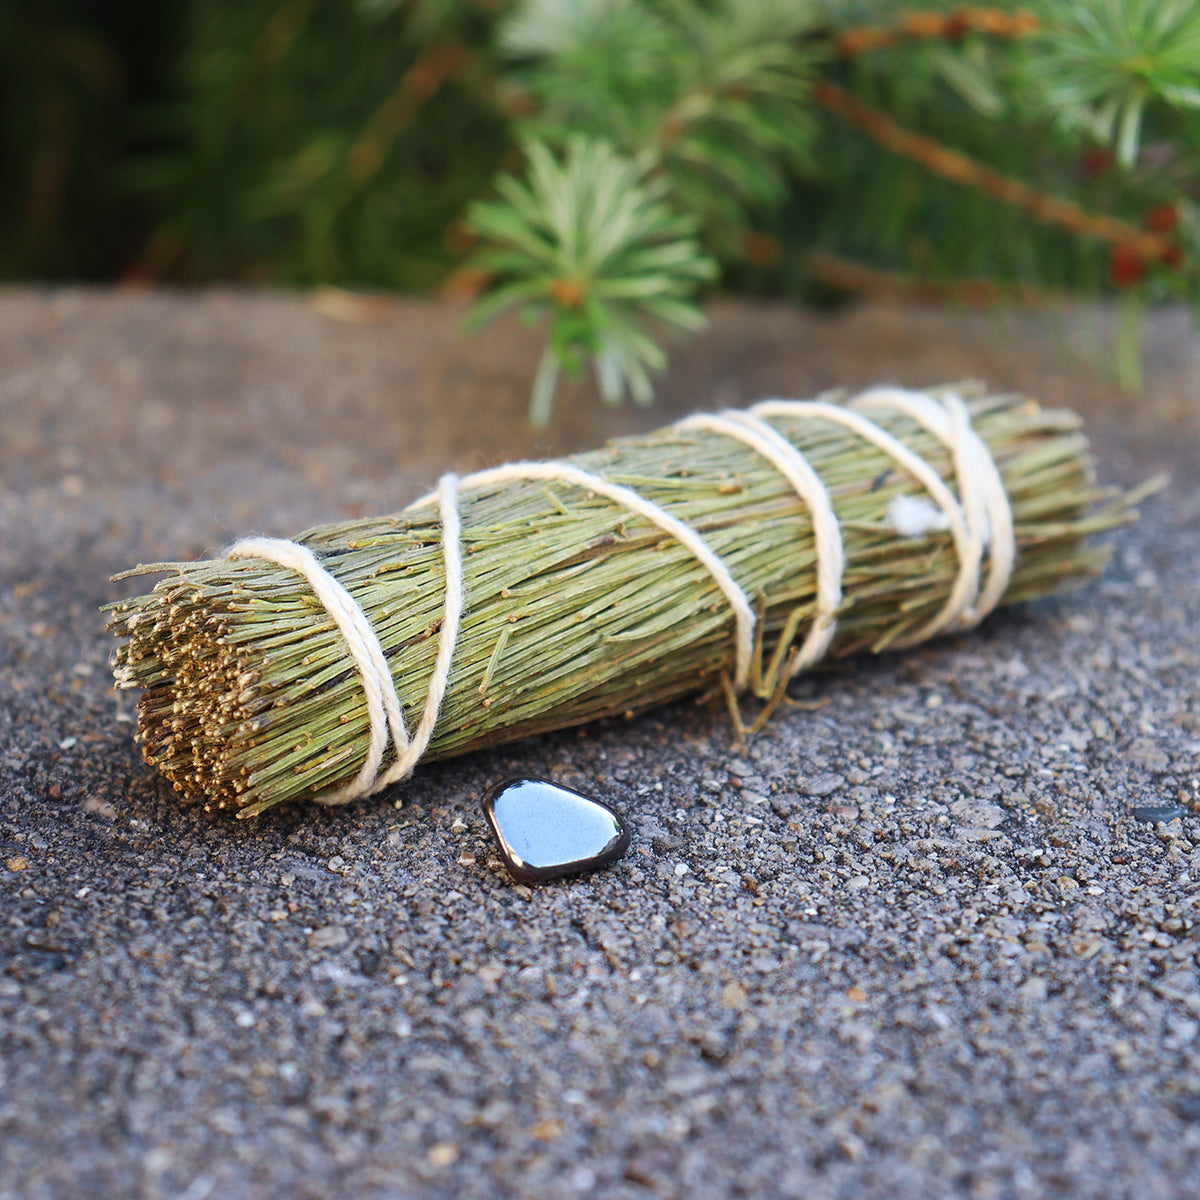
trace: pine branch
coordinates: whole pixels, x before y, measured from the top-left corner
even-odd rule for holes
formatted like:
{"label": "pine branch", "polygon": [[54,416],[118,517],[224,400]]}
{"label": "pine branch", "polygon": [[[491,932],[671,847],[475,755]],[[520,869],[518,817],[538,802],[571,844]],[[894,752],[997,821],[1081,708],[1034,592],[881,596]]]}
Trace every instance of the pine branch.
{"label": "pine branch", "polygon": [[581,131],[603,138],[628,155],[653,154],[681,205],[702,215],[706,240],[724,250],[738,241],[748,208],[758,205],[778,206],[785,197],[787,168],[811,165],[805,154],[814,134],[807,85],[813,56],[799,41],[815,24],[816,8],[802,0],[718,0],[710,5],[688,0],[661,6],[642,0],[525,0],[500,31],[502,48],[526,66],[517,72],[535,108],[524,132],[554,145]]}
{"label": "pine branch", "polygon": [[[811,84],[812,67],[823,53],[845,59],[920,42],[963,43],[881,59],[886,86],[902,99],[946,83],[983,119],[1017,115],[1032,127],[1051,125],[1058,103],[1069,134],[1088,128],[1114,137],[1121,162],[1136,145],[1143,109],[1153,100],[1184,109],[1200,101],[1200,89],[1190,86],[1197,69],[1170,42],[1173,35],[1200,50],[1200,5],[1190,0],[1107,0],[1099,17],[1081,0],[1030,0],[1031,8],[960,6],[949,11],[910,11],[887,23],[852,27],[836,34],[815,30],[805,5],[788,7],[777,0],[680,0],[662,5],[645,0],[524,0],[504,26],[500,40],[525,67],[519,80],[535,113],[516,124],[549,146],[563,147],[575,130],[641,164],[677,212],[693,213],[696,233],[723,258],[776,268],[784,255],[782,243],[756,230],[757,216],[779,211],[793,185],[782,164],[812,178],[817,173],[806,155],[816,106],[862,130],[877,145],[938,177],[969,188],[1075,238],[1098,241],[1109,248],[1109,283],[1128,292],[1159,266],[1175,272],[1176,287],[1183,288],[1184,233],[1148,217],[1142,228],[998,169],[923,133],[913,132],[830,79]],[[544,416],[561,366],[573,368],[592,355],[605,399],[650,395],[645,369],[666,359],[643,329],[646,314],[630,304],[603,329],[589,283],[570,270],[536,280],[528,244],[476,259],[455,286],[487,280],[495,289],[478,310],[484,313],[518,302],[550,316],[550,348],[538,372],[534,409]],[[695,276],[672,300],[684,306],[666,319],[681,325],[695,320]],[[1006,289],[967,277],[957,290],[976,296]],[[535,211],[545,196],[526,203],[524,220],[547,223]],[[1135,47],[1144,58],[1118,61],[1115,46]],[[1121,181],[1133,197],[1148,181],[1128,176]],[[601,346],[639,347],[619,361]],[[982,37],[1010,44],[998,53],[983,46]],[[655,286],[647,273],[638,286]],[[506,202],[516,193],[499,188]]]}
{"label": "pine branch", "polygon": [[572,137],[559,158],[541,141],[527,144],[528,178],[523,182],[508,174],[497,181],[498,201],[475,204],[468,223],[490,246],[475,259],[474,268],[491,272],[495,288],[477,304],[470,319],[476,325],[515,305],[532,319],[548,319],[548,343],[535,382],[529,417],[536,424],[546,424],[560,368],[577,370],[590,358],[604,402],[618,404],[627,392],[640,404],[654,398],[650,373],[665,366],[667,356],[644,329],[651,322],[693,330],[704,324],[703,315],[692,299],[697,288],[716,274],[716,267],[695,239],[698,219],[680,214],[667,202],[665,181],[651,174],[652,161],[630,159],[602,140],[580,136]]}
{"label": "pine branch", "polygon": [[415,119],[423,107],[451,75],[472,58],[471,52],[462,42],[439,42],[426,48],[402,77],[395,90],[374,113],[347,156],[348,172],[355,184],[360,186],[377,174],[398,133]]}
{"label": "pine branch", "polygon": [[[811,25],[814,10],[790,0],[723,0],[708,7],[684,2],[660,10],[638,0],[530,0],[518,8],[500,34],[507,51],[535,63],[527,82],[538,112],[517,127],[532,139],[530,184],[526,189],[510,176],[499,180],[500,206],[476,206],[468,222],[498,246],[471,261],[469,284],[489,270],[494,291],[475,308],[477,319],[516,302],[535,315],[549,315],[549,350],[538,369],[530,412],[536,423],[545,419],[561,365],[574,370],[590,356],[603,400],[616,404],[627,391],[640,403],[653,398],[649,372],[665,366],[666,355],[645,329],[649,320],[694,330],[703,320],[693,298],[700,284],[716,276],[716,264],[692,238],[698,234],[731,254],[742,248],[751,206],[778,207],[787,196],[785,166],[801,161],[813,131],[807,92],[808,57],[789,36]],[[625,277],[618,290],[568,261],[605,257],[606,225],[621,231],[619,205],[610,190],[567,198],[576,177],[596,155],[657,203],[659,229],[650,239],[674,243],[643,255],[623,246]],[[591,216],[565,231],[567,243],[550,246],[538,240],[563,237],[562,214],[586,206]],[[561,176],[551,178],[549,148],[566,145]],[[520,227],[502,219],[505,200],[512,215],[521,210]],[[673,214],[689,213],[686,231]],[[606,203],[617,206],[601,220],[598,216]]]}
{"label": "pine branch", "polygon": [[888,116],[832,82],[823,81],[814,88],[813,96],[824,109],[841,117],[892,152],[919,163],[932,174],[977,189],[999,201],[1014,206],[1038,220],[1077,236],[1102,241],[1148,264],[1160,263],[1173,267],[1179,267],[1179,246],[1173,239],[1146,231],[1111,216],[1089,212],[1078,203],[1048,194],[1023,181],[1011,177],[946,146],[932,138],[907,131]]}
{"label": "pine branch", "polygon": [[253,44],[246,72],[235,93],[234,102],[239,108],[255,103],[261,89],[304,31],[317,0],[289,0],[274,11],[262,32]]}
{"label": "pine branch", "polygon": [[1193,0],[1107,0],[1102,4],[1071,0],[1038,0],[1043,32],[1034,40],[1030,79],[1044,87],[1047,108],[1062,125],[1082,129],[1115,145],[1120,163],[1128,168],[1136,164],[1146,111],[1151,103],[1191,111],[1200,110],[1200,5]]}

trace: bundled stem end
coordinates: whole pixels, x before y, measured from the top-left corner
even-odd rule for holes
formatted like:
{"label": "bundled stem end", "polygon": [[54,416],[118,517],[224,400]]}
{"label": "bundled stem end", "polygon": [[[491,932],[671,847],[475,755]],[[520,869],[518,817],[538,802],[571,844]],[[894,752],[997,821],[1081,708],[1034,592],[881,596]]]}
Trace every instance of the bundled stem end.
{"label": "bundled stem end", "polygon": [[[690,693],[723,693],[732,674],[734,621],[726,598],[697,557],[661,528],[603,495],[561,481],[533,479],[476,487],[467,479],[460,496],[465,604],[447,688],[425,757],[440,758],[608,716],[637,713]],[[247,817],[296,797],[322,799],[356,775],[367,753],[370,725],[363,684],[334,621],[296,572],[259,559],[218,559],[140,566],[116,578],[166,571],[151,592],[109,605],[109,629],[121,642],[112,659],[118,687],[140,689],[138,736],[146,761],[160,769],[178,791]],[[595,476],[630,489],[697,531],[758,610],[752,691],[768,703],[781,696],[792,652],[816,616],[818,553],[810,511],[777,468],[749,446],[712,432],[673,426],[565,460]],[[898,531],[895,503],[923,496],[921,485],[882,451],[843,427],[811,417],[771,422],[805,456],[829,493],[845,549],[841,604],[828,657],[886,649],[926,625],[950,595],[960,567],[953,539],[944,528]],[[1108,552],[1092,538],[1134,519],[1137,496],[1099,488],[1079,418],[1026,399],[958,388],[1000,474],[1012,511],[1018,553],[1002,603],[1013,603],[1081,584],[1101,572]],[[393,516],[350,521],[309,530],[299,538],[358,603],[377,636],[410,726],[423,708],[433,675],[444,611],[445,572],[438,505],[428,498]],[[871,419],[925,459],[956,495],[955,465],[947,448],[907,416],[880,412]]]}

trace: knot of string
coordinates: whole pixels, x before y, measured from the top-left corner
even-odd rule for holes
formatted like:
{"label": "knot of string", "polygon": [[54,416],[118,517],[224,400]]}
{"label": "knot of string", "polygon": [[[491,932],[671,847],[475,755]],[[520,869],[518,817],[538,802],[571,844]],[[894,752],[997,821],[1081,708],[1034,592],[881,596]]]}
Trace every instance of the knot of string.
{"label": "knot of string", "polygon": [[[972,427],[967,406],[959,395],[947,392],[940,403],[926,393],[891,387],[877,387],[860,394],[849,402],[853,409],[890,408],[905,414],[943,443],[952,454],[967,538],[965,548],[960,549],[960,576],[970,579],[960,606],[945,615],[945,629],[974,627],[997,606],[1011,579],[1017,554],[1012,509],[1000,472],[985,442]],[[985,549],[989,557],[987,581],[982,591],[978,590],[979,573]]]}
{"label": "knot of string", "polygon": [[[947,393],[940,402],[926,393],[881,386],[854,397],[845,407],[822,401],[766,400],[746,411],[698,414],[676,424],[680,431],[706,430],[742,442],[772,464],[809,508],[816,554],[816,596],[813,620],[792,664],[793,675],[817,662],[834,639],[842,600],[845,554],[841,528],[827,489],[800,449],[768,422],[771,418],[818,419],[841,425],[878,448],[921,484],[940,510],[951,533],[959,565],[954,584],[939,613],[893,645],[911,645],[944,630],[973,626],[995,607],[1008,584],[1016,558],[1012,513],[1000,474],[986,445],[971,426],[969,412],[961,397]],[[634,490],[566,462],[511,463],[460,478],[452,474],[443,476],[436,491],[411,503],[406,512],[437,502],[441,524],[445,582],[444,611],[435,662],[419,722],[410,736],[385,652],[361,606],[308,547],[289,540],[258,537],[239,540],[225,554],[232,559],[258,558],[300,573],[336,625],[362,678],[369,725],[367,750],[359,772],[348,784],[316,795],[320,803],[341,804],[374,793],[410,775],[431,741],[449,681],[464,605],[459,492],[517,481],[560,481],[603,496],[658,526],[685,547],[710,575],[726,599],[734,617],[734,689],[742,692],[749,681],[758,620],[751,602],[726,565],[696,529]],[[952,455],[959,498],[926,460],[857,410],[891,408],[909,417],[945,445]],[[988,578],[981,592],[979,582],[984,553],[989,550]],[[390,743],[395,757],[381,771]]]}
{"label": "knot of string", "polygon": [[[1000,474],[986,444],[971,427],[969,411],[960,396],[948,392],[941,403],[926,393],[882,386],[860,394],[841,406],[822,401],[766,400],[751,407],[750,412],[757,417],[815,418],[839,424],[880,449],[924,487],[943,515],[950,530],[959,565],[955,581],[941,609],[931,619],[892,643],[895,647],[914,645],[946,630],[966,628],[978,623],[996,606],[1008,584],[1015,561],[1015,541],[1011,509]],[[960,499],[948,488],[937,471],[917,453],[856,410],[870,408],[895,408],[929,431],[951,451]],[[991,542],[988,585],[982,595],[979,591],[979,578],[983,555]]]}

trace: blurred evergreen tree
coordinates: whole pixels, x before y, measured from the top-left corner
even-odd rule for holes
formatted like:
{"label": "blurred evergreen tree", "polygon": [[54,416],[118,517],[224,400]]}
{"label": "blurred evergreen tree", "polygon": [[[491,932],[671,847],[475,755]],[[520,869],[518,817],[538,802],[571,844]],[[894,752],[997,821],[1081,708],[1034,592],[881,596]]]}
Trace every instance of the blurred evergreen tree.
{"label": "blurred evergreen tree", "polygon": [[916,11],[897,0],[184,0],[179,5],[91,0],[0,1],[0,275],[9,278],[236,279],[482,293],[480,320],[512,304],[547,327],[547,352],[534,385],[534,415],[546,419],[559,370],[593,367],[605,401],[649,400],[667,329],[699,327],[701,292],[717,278],[725,288],[820,299],[849,291],[927,292],[959,299],[1108,291],[1121,294],[1128,317],[1119,357],[1127,380],[1136,381],[1136,313],[1143,304],[1172,297],[1196,301],[1200,238],[1200,0],[1032,0],[975,7],[937,0]]}
{"label": "blurred evergreen tree", "polygon": [[505,118],[490,98],[495,79],[486,61],[490,16],[486,5],[300,0],[195,0],[188,8],[175,103],[154,115],[156,129],[173,149],[132,165],[125,179],[139,194],[153,197],[162,215],[135,270],[150,276],[195,279],[227,277],[298,284],[325,282],[426,290],[444,275],[455,253],[447,231],[468,200],[480,192],[505,151]]}
{"label": "blurred evergreen tree", "polygon": [[[727,285],[778,287],[809,298],[831,290],[932,286],[959,298],[1115,288],[1126,298],[1118,365],[1128,383],[1137,382],[1137,312],[1145,301],[1173,296],[1196,301],[1200,168],[1200,0],[1045,0],[980,7],[938,2],[918,12],[892,0],[522,0],[499,29],[499,45],[514,58],[508,76],[526,86],[536,112],[515,124],[530,146],[557,151],[580,134],[643,164],[651,179],[664,180],[667,206],[701,217],[699,240],[691,245],[693,279],[715,258]],[[533,317],[548,317],[549,345],[568,368],[592,357],[599,377],[616,352],[599,289],[576,275],[569,290],[547,278],[539,304],[511,291]],[[475,227],[509,252],[491,286],[502,290],[545,273],[547,255],[503,234],[491,206],[476,209]],[[674,324],[698,323],[697,286],[677,297]],[[627,307],[630,347],[656,315]],[[639,281],[644,295],[656,295],[656,276],[648,269]],[[546,396],[535,394],[534,415],[545,417]],[[635,399],[646,399],[648,388],[628,382]],[[548,194],[546,211],[562,206],[564,197]],[[592,212],[589,227],[603,230],[608,222]],[[600,387],[610,400],[624,388]]]}

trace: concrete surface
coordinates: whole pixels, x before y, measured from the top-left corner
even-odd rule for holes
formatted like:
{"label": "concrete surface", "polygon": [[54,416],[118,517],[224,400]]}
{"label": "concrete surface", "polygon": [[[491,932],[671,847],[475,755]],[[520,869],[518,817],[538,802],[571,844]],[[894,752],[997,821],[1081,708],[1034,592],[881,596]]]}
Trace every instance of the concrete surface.
{"label": "concrete surface", "polygon": [[[1200,595],[1200,355],[1185,316],[1167,312],[1149,330],[1146,396],[1124,399],[1095,367],[1111,332],[1103,315],[996,316],[862,308],[832,318],[718,303],[710,335],[683,349],[657,409],[607,412],[580,387],[565,398],[556,434],[531,441],[521,415],[537,344],[511,324],[464,342],[453,310],[412,301],[353,306],[336,321],[302,295],[0,292],[0,1198],[527,1197],[1166,1198],[1200,1196]],[[1165,466],[1175,482],[1117,542],[1111,572],[1087,591],[996,616],[979,632],[883,659],[843,664],[795,689],[827,708],[786,710],[745,751],[732,750],[725,718],[685,706],[424,768],[405,788],[337,812],[291,806],[246,824],[182,804],[140,760],[132,742],[131,697],[111,691],[100,603],[123,593],[107,576],[137,561],[204,553],[250,530],[284,535],[349,513],[395,510],[444,470],[582,446],[701,407],[883,380],[920,385],[969,375],[1083,410],[1107,480],[1128,485]],[[604,874],[545,886],[517,888],[499,870],[477,802],[486,785],[513,773],[548,774],[617,803],[635,827],[630,855]]]}

